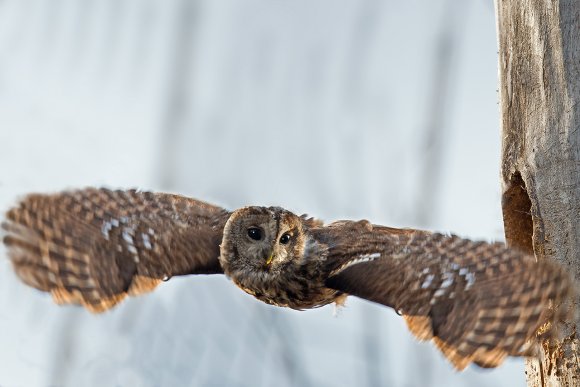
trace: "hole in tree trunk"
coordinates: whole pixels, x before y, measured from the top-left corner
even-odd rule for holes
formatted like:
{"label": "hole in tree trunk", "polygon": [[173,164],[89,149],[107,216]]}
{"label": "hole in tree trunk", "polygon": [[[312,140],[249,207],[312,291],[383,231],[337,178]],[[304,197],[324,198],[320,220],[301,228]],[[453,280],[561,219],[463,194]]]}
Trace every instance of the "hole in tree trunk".
{"label": "hole in tree trunk", "polygon": [[516,248],[532,255],[534,254],[533,247],[533,223],[531,213],[531,202],[524,182],[519,171],[511,176],[509,184],[502,197],[502,206],[505,232],[507,244],[512,248]]}

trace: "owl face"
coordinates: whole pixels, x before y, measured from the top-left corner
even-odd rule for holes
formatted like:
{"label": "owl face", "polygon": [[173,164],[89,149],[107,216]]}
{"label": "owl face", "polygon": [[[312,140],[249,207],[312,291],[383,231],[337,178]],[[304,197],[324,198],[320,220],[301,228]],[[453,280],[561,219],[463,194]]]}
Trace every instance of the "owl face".
{"label": "owl face", "polygon": [[328,304],[336,299],[338,292],[327,288],[320,282],[317,263],[320,253],[310,231],[309,221],[279,207],[247,207],[236,211],[231,215],[225,226],[220,252],[220,264],[224,271],[241,289],[260,300],[270,304],[298,309],[305,309]]}
{"label": "owl face", "polygon": [[221,249],[220,261],[225,272],[235,280],[235,273],[239,271],[270,274],[275,275],[280,273],[287,265],[301,258],[304,247],[304,241],[302,225],[302,220],[294,214],[279,207],[245,207],[234,212],[226,224]]}

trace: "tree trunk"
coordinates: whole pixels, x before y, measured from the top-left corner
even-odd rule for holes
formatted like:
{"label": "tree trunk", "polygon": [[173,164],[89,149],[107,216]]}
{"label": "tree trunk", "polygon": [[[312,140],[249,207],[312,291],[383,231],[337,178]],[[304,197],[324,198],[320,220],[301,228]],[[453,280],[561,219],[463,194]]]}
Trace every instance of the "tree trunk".
{"label": "tree trunk", "polygon": [[[499,52],[500,96],[502,135],[502,155],[501,174],[503,186],[503,198],[502,202],[506,239],[508,244],[536,254],[537,259],[555,259],[565,266],[576,280],[580,279],[580,34],[580,0],[496,0]],[[527,359],[526,372],[528,386],[580,386],[580,348],[577,334],[580,324],[577,315],[561,327],[561,340],[542,343],[540,359]],[[578,311],[578,297],[575,302]]]}

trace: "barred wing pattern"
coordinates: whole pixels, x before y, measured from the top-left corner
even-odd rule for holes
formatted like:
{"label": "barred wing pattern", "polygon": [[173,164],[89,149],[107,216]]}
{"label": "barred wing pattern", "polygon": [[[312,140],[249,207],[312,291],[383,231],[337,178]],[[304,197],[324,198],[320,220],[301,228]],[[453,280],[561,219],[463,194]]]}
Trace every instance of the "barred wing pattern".
{"label": "barred wing pattern", "polygon": [[[290,265],[269,283],[257,282],[261,293],[293,295],[295,302],[314,307],[324,302],[341,302],[346,293],[391,307],[404,317],[411,332],[421,340],[432,340],[457,369],[463,369],[472,362],[484,367],[496,367],[507,356],[534,355],[538,335],[549,337],[556,335],[559,322],[568,316],[574,286],[567,273],[556,263],[549,261],[536,262],[535,258],[497,243],[485,243],[417,230],[406,230],[373,225],[366,221],[342,221],[323,226],[320,222],[296,217],[305,227],[308,241],[304,250],[291,258],[307,265]],[[4,241],[17,275],[27,284],[51,293],[57,303],[78,303],[95,312],[107,310],[129,295],[137,295],[154,289],[161,281],[175,275],[223,273],[219,258],[224,229],[231,213],[220,208],[197,200],[170,194],[88,188],[54,195],[30,195],[6,214]],[[263,278],[263,257],[250,254],[242,268],[246,272],[234,274],[254,280]],[[291,291],[298,284],[303,293]],[[253,266],[252,259],[258,259],[259,266]],[[285,211],[278,207],[267,211]]]}
{"label": "barred wing pattern", "polygon": [[8,212],[2,227],[5,231],[4,242],[17,275],[27,284],[44,291],[50,292],[56,302],[81,304],[93,312],[101,312],[110,308],[129,295],[133,296],[152,290],[163,280],[175,275],[223,273],[218,258],[224,225],[230,215],[227,211],[200,201],[176,195],[145,192],[88,188],[51,195],[29,194],[19,205]]}
{"label": "barred wing pattern", "polygon": [[329,249],[330,275],[325,284],[331,288],[391,307],[404,317],[411,332],[420,340],[433,339],[435,344],[458,370],[463,369],[472,362],[484,367],[496,367],[509,355],[518,356],[533,355],[537,334],[556,335],[556,325],[570,312],[565,300],[569,299],[572,286],[568,276],[559,265],[548,261],[536,262],[535,258],[505,247],[502,243],[475,242],[457,237],[415,230],[404,230],[372,225],[367,222],[342,222],[329,226]]}

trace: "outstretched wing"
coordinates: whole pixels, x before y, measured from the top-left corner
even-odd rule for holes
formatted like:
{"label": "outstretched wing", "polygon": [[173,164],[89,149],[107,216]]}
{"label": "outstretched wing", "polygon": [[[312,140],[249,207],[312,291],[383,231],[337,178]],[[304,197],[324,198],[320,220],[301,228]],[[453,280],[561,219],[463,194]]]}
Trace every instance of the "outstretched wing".
{"label": "outstretched wing", "polygon": [[51,195],[33,194],[28,196],[17,206],[8,211],[2,227],[5,231],[4,242],[16,273],[27,284],[52,294],[57,303],[80,303],[93,312],[101,312],[110,308],[129,295],[137,295],[151,290],[163,280],[175,275],[223,273],[218,258],[223,229],[230,214],[225,210],[193,199],[169,194],[89,188]]}
{"label": "outstretched wing", "polygon": [[568,312],[567,302],[572,293],[572,285],[569,277],[558,264],[547,261],[536,262],[535,258],[505,247],[502,243],[475,242],[457,237],[415,230],[404,230],[372,225],[364,222],[341,222],[328,227],[326,243],[329,247],[327,286],[334,289],[391,307],[404,317],[411,332],[420,340],[432,340],[457,369],[463,369],[472,362],[484,367],[494,367],[500,364],[506,356],[524,356],[533,354],[537,333],[554,334],[554,327]]}

